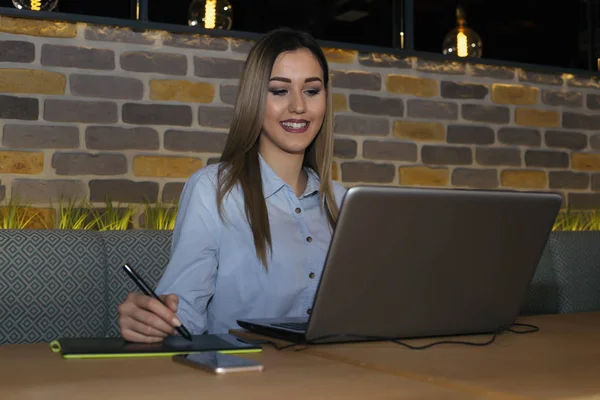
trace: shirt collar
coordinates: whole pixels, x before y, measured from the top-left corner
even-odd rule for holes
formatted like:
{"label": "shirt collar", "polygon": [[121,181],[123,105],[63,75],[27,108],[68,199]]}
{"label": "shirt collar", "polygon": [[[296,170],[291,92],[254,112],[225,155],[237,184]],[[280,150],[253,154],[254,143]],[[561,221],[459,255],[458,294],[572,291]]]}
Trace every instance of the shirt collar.
{"label": "shirt collar", "polygon": [[[269,198],[283,187],[288,186],[273,170],[264,159],[260,153],[258,153],[261,172],[263,190],[265,199]],[[308,180],[306,188],[304,192],[299,198],[306,197],[318,192],[320,185],[319,179],[316,173],[309,168],[304,168],[308,176]]]}

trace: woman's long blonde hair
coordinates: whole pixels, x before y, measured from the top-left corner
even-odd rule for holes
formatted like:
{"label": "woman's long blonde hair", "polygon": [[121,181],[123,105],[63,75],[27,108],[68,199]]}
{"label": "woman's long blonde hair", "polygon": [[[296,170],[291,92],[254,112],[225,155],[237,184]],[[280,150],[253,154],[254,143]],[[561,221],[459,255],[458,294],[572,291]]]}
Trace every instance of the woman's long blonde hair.
{"label": "woman's long blonde hair", "polygon": [[258,142],[262,129],[266,99],[271,72],[276,59],[283,52],[307,49],[315,56],[323,71],[324,83],[326,90],[326,112],[322,126],[316,137],[306,150],[303,165],[313,170],[320,178],[319,196],[331,227],[335,228],[339,210],[334,195],[332,183],[333,127],[332,96],[328,65],[322,50],[313,37],[307,33],[285,28],[280,28],[267,34],[257,41],[248,55],[241,77],[231,125],[227,141],[220,159],[218,178],[217,203],[220,217],[223,218],[223,200],[236,184],[240,185],[244,196],[246,217],[252,231],[257,256],[267,268],[267,248],[272,252],[272,241],[267,208],[264,196],[258,150]]}

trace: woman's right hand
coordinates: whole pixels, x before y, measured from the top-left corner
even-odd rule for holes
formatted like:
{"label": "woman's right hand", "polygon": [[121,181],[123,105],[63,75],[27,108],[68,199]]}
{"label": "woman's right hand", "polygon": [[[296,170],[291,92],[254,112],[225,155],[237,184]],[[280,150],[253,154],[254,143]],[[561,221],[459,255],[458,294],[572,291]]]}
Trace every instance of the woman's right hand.
{"label": "woman's right hand", "polygon": [[168,306],[166,306],[156,299],[137,292],[134,292],[129,294],[124,302],[119,305],[119,324],[121,335],[125,340],[133,342],[152,343],[160,342],[169,335],[176,335],[176,327],[182,324],[175,314],[177,310],[178,302],[178,296],[172,294],[160,296],[161,300]]}

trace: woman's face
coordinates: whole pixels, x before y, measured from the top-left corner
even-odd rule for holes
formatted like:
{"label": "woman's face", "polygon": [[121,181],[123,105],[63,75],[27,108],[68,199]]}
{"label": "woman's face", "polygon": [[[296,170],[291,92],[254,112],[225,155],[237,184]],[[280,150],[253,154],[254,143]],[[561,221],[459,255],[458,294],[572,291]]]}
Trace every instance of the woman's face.
{"label": "woman's face", "polygon": [[322,125],[326,110],[326,93],[324,83],[323,70],[315,57],[309,50],[301,49],[291,52],[286,52],[279,55],[273,66],[269,83],[262,130],[259,142],[259,149],[263,155],[270,153],[274,155],[295,154],[303,155],[306,149],[317,135]]}

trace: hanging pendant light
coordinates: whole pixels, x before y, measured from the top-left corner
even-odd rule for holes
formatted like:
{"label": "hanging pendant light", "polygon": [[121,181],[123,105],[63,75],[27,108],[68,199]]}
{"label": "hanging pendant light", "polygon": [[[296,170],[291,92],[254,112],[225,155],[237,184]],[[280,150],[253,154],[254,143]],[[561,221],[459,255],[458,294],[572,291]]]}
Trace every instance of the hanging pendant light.
{"label": "hanging pendant light", "polygon": [[467,26],[465,10],[459,6],[456,10],[457,26],[446,35],[443,42],[443,54],[448,55],[452,55],[460,57],[481,57],[482,53],[482,42],[480,36],[475,31],[468,27]]}
{"label": "hanging pendant light", "polygon": [[21,9],[37,11],[53,11],[58,4],[58,0],[12,0],[13,4],[17,9]]}
{"label": "hanging pendant light", "polygon": [[202,27],[206,29],[216,29],[227,30],[231,29],[232,23],[232,17],[233,13],[231,4],[226,0],[192,0],[189,7],[188,14],[188,25],[193,26]]}

